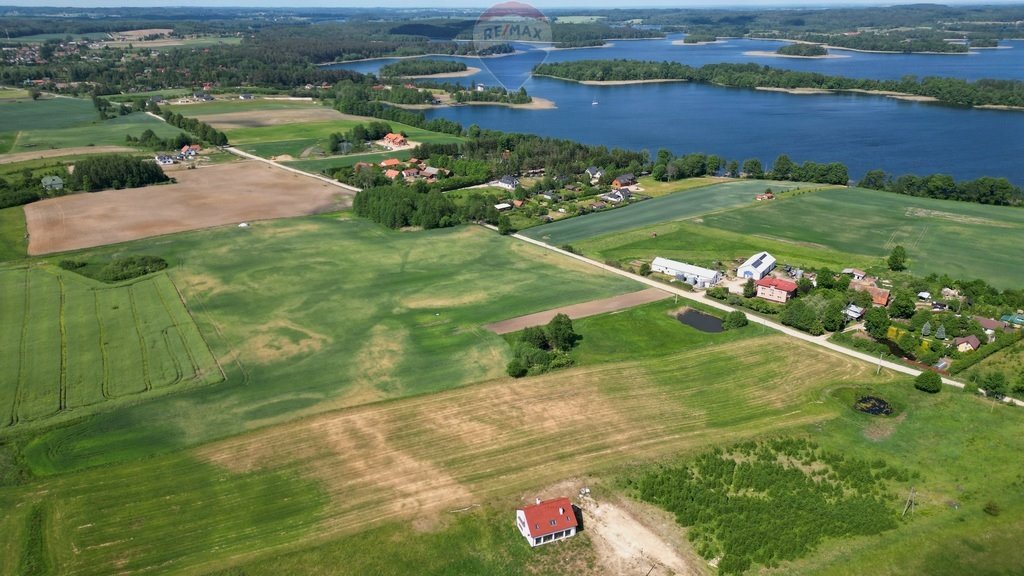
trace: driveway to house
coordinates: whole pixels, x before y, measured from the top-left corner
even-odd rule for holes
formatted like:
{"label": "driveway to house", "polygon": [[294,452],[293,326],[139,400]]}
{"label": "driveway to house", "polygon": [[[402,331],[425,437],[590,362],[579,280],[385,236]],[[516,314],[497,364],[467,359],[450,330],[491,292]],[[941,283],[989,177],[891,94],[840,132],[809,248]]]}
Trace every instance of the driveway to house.
{"label": "driveway to house", "polygon": [[[670,285],[619,269],[577,254],[572,253],[536,240],[517,234],[512,234],[514,238],[540,247],[618,275],[623,276],[644,284],[720,310],[730,312],[738,309],[707,297],[701,293],[688,292]],[[824,348],[842,354],[904,374],[917,377],[922,371],[886,360],[878,358],[838,345],[823,338],[814,336],[766,319],[750,315],[751,322],[758,323],[787,335]],[[963,389],[965,384],[943,376],[942,380],[944,384]],[[1019,406],[1024,406],[1024,401],[1005,396],[1004,401]],[[487,226],[495,231],[497,227]]]}

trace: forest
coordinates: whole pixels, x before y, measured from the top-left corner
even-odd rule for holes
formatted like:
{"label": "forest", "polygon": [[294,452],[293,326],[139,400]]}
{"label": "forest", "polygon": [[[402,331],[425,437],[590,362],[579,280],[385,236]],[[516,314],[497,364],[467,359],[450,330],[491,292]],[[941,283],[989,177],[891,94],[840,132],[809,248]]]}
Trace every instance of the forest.
{"label": "forest", "polygon": [[409,60],[402,60],[381,67],[379,71],[380,76],[385,78],[391,77],[416,76],[458,72],[462,72],[467,70],[467,65],[462,62],[428,59],[413,59]]}
{"label": "forest", "polygon": [[740,574],[757,565],[773,568],[783,561],[797,559],[811,552],[827,538],[874,535],[899,526],[899,513],[887,504],[894,499],[893,489],[911,479],[908,472],[890,465],[882,459],[867,461],[824,450],[812,441],[799,438],[780,438],[745,443],[705,453],[688,462],[651,468],[627,480],[627,486],[639,499],[656,505],[674,514],[678,524],[689,528],[688,536],[698,554],[708,559],[719,558],[718,574]]}
{"label": "forest", "polygon": [[956,182],[952,176],[941,174],[936,174],[920,177],[913,175],[903,175],[895,178],[881,170],[871,170],[858,182],[858,186],[913,196],[954,200],[984,204],[1012,206],[1024,206],[1024,191],[1004,178],[982,177],[972,180]]}
{"label": "forest", "polygon": [[137,158],[129,155],[109,154],[85,158],[75,163],[75,171],[66,179],[65,186],[70,189],[89,192],[110,188],[131,188],[166,182],[170,180],[159,167],[149,159]]}
{"label": "forest", "polygon": [[973,82],[951,78],[905,76],[899,80],[860,79],[789,70],[754,64],[710,64],[697,68],[678,63],[616,59],[612,60],[586,60],[537,65],[534,69],[535,74],[575,81],[623,81],[665,79],[682,80],[729,87],[762,88],[886,91],[930,97],[947,104],[970,106],[994,105],[1001,106],[1024,107],[1024,81],[984,79]]}
{"label": "forest", "polygon": [[826,48],[819,44],[796,43],[785,45],[776,50],[777,54],[788,56],[815,57],[825,56],[829,53]]}

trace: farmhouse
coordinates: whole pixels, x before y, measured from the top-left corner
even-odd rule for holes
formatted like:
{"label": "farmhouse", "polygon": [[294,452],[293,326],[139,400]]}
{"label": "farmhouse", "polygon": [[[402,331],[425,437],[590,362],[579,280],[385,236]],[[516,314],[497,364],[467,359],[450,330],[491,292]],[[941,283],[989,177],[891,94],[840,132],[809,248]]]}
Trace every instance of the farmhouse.
{"label": "farmhouse", "polygon": [[408,142],[405,136],[397,133],[389,133],[385,135],[383,139],[386,144],[393,146],[405,146]]}
{"label": "farmhouse", "polygon": [[589,177],[592,183],[596,180],[598,180],[604,175],[604,171],[599,168],[595,166],[591,166],[586,169],[585,173],[587,177]]}
{"label": "farmhouse", "polygon": [[864,271],[854,268],[844,268],[841,273],[851,276],[853,280],[858,281],[863,281],[866,275]]}
{"label": "farmhouse", "polygon": [[163,155],[156,155],[155,158],[156,163],[160,165],[170,165],[174,164],[174,159],[169,156]]}
{"label": "farmhouse", "polygon": [[601,196],[602,199],[612,203],[617,204],[626,201],[631,197],[631,191],[627,188],[620,188],[611,192]]}
{"label": "farmhouse", "polygon": [[415,180],[419,175],[419,170],[414,168],[410,168],[402,171],[402,175],[405,180]]}
{"label": "farmhouse", "polygon": [[63,180],[58,176],[52,175],[42,177],[41,183],[44,189],[48,191],[57,191],[63,189]]}
{"label": "farmhouse", "polygon": [[380,168],[389,168],[397,166],[403,163],[401,161],[395,158],[388,158],[379,163]]}
{"label": "farmhouse", "polygon": [[516,510],[516,524],[524,538],[528,541],[531,547],[569,538],[576,534],[578,525],[574,510],[568,498],[563,497],[544,501],[537,499],[536,504],[525,506]]}
{"label": "farmhouse", "polygon": [[797,284],[787,280],[771,277],[761,279],[756,282],[757,292],[757,297],[770,301],[780,303],[785,303],[796,294]]}
{"label": "farmhouse", "polygon": [[399,177],[402,173],[400,171],[393,169],[389,169],[385,171],[384,176],[390,180],[394,180]]}
{"label": "farmhouse", "polygon": [[628,173],[619,176],[614,179],[612,183],[612,188],[619,188],[632,186],[638,183],[633,173]]}
{"label": "farmhouse", "polygon": [[969,352],[977,350],[981,345],[980,341],[977,336],[972,334],[965,337],[958,337],[953,340],[953,345],[961,352]]}
{"label": "farmhouse", "polygon": [[509,190],[513,190],[520,185],[520,181],[515,177],[510,175],[506,175],[501,177],[496,184],[499,187]]}
{"label": "farmhouse", "polygon": [[1007,324],[1001,321],[980,316],[974,316],[974,321],[975,319],[985,332],[988,342],[994,342],[997,332],[1007,332],[1011,331]]}
{"label": "farmhouse", "polygon": [[872,305],[882,307],[889,305],[890,293],[888,289],[882,289],[864,282],[857,282],[855,281],[850,283],[850,288],[859,291],[868,292],[872,298]]}
{"label": "farmhouse", "polygon": [[652,261],[651,268],[652,271],[662,273],[682,280],[694,285],[705,286],[717,284],[721,279],[721,274],[717,271],[704,268],[693,265],[659,257],[657,257]]}
{"label": "farmhouse", "polygon": [[737,268],[737,275],[742,278],[751,278],[755,280],[760,280],[769,274],[776,267],[776,259],[767,252],[761,252],[753,255]]}
{"label": "farmhouse", "polygon": [[759,201],[766,200],[774,200],[775,198],[774,193],[769,190],[762,194],[755,195],[755,200]]}

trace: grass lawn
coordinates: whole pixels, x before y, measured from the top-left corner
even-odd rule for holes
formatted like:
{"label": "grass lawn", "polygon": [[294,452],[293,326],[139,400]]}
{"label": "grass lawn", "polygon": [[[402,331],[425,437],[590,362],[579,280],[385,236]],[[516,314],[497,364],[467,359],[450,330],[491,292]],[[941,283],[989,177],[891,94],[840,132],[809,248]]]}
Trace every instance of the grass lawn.
{"label": "grass lawn", "polygon": [[703,222],[708,226],[763,239],[797,243],[849,253],[852,261],[867,259],[879,264],[895,245],[903,245],[907,251],[909,272],[920,277],[933,273],[966,279],[981,278],[1000,288],[1019,287],[1024,281],[1024,275],[1019,266],[1018,243],[1024,232],[1024,210],[1012,208],[912,197],[870,190],[852,188],[832,190],[764,203],[746,209],[706,216]]}
{"label": "grass lawn", "polygon": [[0,426],[50,422],[55,418],[77,417],[149,394],[218,382],[223,378],[207,346],[165,274],[157,274],[122,286],[106,286],[78,275],[44,266],[0,268],[0,289],[5,321],[0,328],[3,349],[13,352],[0,376]]}
{"label": "grass lawn", "polygon": [[[117,415],[87,420],[42,437],[31,452],[34,465],[40,472],[94,465],[142,450],[152,452],[189,445],[305,414],[375,401],[442,390],[503,376],[509,352],[503,339],[478,327],[489,322],[639,289],[639,285],[625,279],[611,277],[477,227],[409,233],[385,230],[369,222],[337,217],[315,217],[258,223],[245,230],[231,227],[159,238],[88,251],[78,259],[100,261],[117,253],[158,254],[172,263],[171,276],[229,377],[225,384],[176,395],[172,412],[164,401],[145,403]],[[110,419],[127,427],[123,433],[109,434]]]}
{"label": "grass lawn", "polygon": [[27,232],[24,211],[21,205],[0,210],[0,262],[19,260],[27,256],[27,240],[25,236]]}
{"label": "grass lawn", "polygon": [[0,101],[7,100],[26,99],[30,96],[27,90],[18,88],[10,88],[0,87]]}
{"label": "grass lawn", "polygon": [[714,177],[698,177],[668,182],[657,181],[652,176],[645,176],[638,179],[638,184],[643,190],[642,194],[651,197],[657,197],[701,187],[731,181],[731,179]]}
{"label": "grass lawn", "polygon": [[649,261],[658,256],[707,266],[717,261],[728,262],[737,259],[745,259],[756,252],[767,250],[783,263],[807,267],[825,267],[840,269],[850,266],[868,267],[877,260],[862,255],[850,254],[814,245],[752,236],[711,227],[691,221],[665,223],[633,230],[605,235],[573,244],[574,248],[600,260],[613,260],[623,263],[639,260]]}
{"label": "grass lawn", "polygon": [[737,181],[689,189],[679,193],[671,194],[625,207],[564,220],[529,229],[524,235],[557,246],[576,243],[594,237],[670,221],[681,220],[754,203],[754,196],[763,192],[765,188],[770,187],[777,192],[784,190],[816,188],[821,185],[760,181]]}

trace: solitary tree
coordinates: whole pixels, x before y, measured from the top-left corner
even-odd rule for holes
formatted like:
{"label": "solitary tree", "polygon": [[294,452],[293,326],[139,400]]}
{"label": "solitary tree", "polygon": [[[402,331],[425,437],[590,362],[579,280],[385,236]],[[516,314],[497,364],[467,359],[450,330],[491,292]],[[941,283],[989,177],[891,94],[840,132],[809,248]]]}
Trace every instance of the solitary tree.
{"label": "solitary tree", "polygon": [[886,338],[888,329],[890,325],[890,319],[887,310],[879,307],[868,310],[864,317],[865,321],[865,326],[869,334],[876,340],[882,340]]}
{"label": "solitary tree", "polygon": [[549,343],[554,348],[558,350],[565,351],[571,349],[579,337],[574,331],[571,319],[567,315],[560,313],[555,316],[549,323],[546,328]]}
{"label": "solitary tree", "polygon": [[941,389],[942,384],[941,377],[938,373],[928,370],[918,375],[915,379],[914,386],[919,390],[930,393],[938,393]]}
{"label": "solitary tree", "polygon": [[906,251],[901,245],[897,245],[892,250],[888,258],[888,266],[890,270],[897,271],[903,271],[906,267],[906,260],[907,256]]}
{"label": "solitary tree", "polygon": [[944,325],[940,324],[939,328],[935,331],[935,338],[942,340],[946,340],[946,331]]}
{"label": "solitary tree", "polygon": [[746,298],[752,298],[756,296],[756,286],[752,278],[748,278],[744,285],[743,290],[743,296]]}
{"label": "solitary tree", "polygon": [[508,235],[514,232],[511,222],[510,218],[506,215],[501,215],[498,220],[498,230],[499,234]]}
{"label": "solitary tree", "polygon": [[722,327],[726,330],[738,328],[748,325],[748,319],[744,312],[736,310],[728,313]]}
{"label": "solitary tree", "polygon": [[993,395],[998,397],[1006,394],[1007,390],[1007,385],[1005,373],[993,371],[985,375],[980,382],[980,387],[985,391],[987,395]]}
{"label": "solitary tree", "polygon": [[898,290],[890,307],[892,316],[896,318],[910,318],[914,313],[916,308],[915,304],[914,297],[908,290]]}
{"label": "solitary tree", "polygon": [[932,328],[930,322],[925,322],[925,323],[921,328],[921,335],[926,337],[931,335]]}

